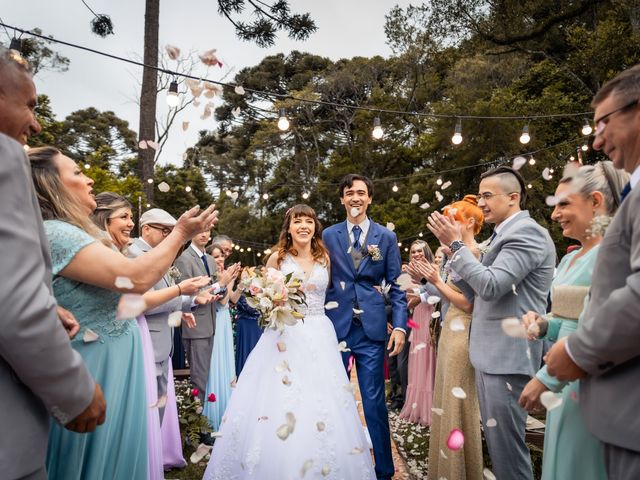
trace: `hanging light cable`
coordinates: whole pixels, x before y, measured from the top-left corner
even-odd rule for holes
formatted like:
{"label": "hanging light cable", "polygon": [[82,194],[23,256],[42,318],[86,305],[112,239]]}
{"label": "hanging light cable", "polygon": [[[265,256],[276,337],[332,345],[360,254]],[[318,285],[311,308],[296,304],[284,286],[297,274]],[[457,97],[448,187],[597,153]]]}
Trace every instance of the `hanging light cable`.
{"label": "hanging light cable", "polygon": [[528,124],[523,127],[522,133],[519,139],[520,143],[523,144],[528,144],[530,141],[529,129],[529,125]]}
{"label": "hanging light cable", "polygon": [[277,123],[278,129],[282,131],[286,131],[288,130],[290,126],[290,122],[286,115],[286,109],[284,108],[280,108],[279,111],[279,118]]}
{"label": "hanging light cable", "polygon": [[462,141],[463,139],[462,134],[461,119],[458,119],[455,127],[455,131],[453,136],[452,136],[451,140],[454,145],[459,145]]}
{"label": "hanging light cable", "polygon": [[375,117],[373,121],[373,125],[372,136],[374,139],[378,140],[382,138],[384,134],[384,131],[381,125],[381,122],[379,117]]}

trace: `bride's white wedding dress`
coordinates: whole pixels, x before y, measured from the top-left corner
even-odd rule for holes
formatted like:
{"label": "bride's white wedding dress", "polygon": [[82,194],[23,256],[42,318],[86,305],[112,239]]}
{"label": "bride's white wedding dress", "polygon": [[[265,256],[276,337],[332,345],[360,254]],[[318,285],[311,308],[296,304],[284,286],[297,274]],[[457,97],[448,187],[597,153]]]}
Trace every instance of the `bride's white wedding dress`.
{"label": "bride's white wedding dress", "polygon": [[[270,329],[266,329],[246,362],[231,398],[220,427],[221,437],[216,439],[204,477],[207,480],[257,479],[262,480],[313,479],[376,479],[369,448],[357,410],[352,390],[342,362],[334,327],[324,312],[325,294],[328,282],[327,268],[316,263],[305,284],[308,309],[303,322],[286,328],[282,334]],[[291,256],[287,256],[280,267],[283,272],[302,271]],[[283,441],[277,432],[286,433],[287,413],[290,419],[296,419],[293,430]]]}

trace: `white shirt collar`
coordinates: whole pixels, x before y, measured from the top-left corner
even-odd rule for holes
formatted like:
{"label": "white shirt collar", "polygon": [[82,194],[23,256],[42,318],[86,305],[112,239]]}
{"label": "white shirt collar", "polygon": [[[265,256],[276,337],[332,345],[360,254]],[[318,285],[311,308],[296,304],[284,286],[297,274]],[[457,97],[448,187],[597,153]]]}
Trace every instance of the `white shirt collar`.
{"label": "white shirt collar", "polygon": [[[362,242],[362,239],[366,238],[370,225],[370,220],[368,217],[364,217],[366,218],[358,225],[361,229],[361,233],[360,238]],[[353,242],[353,235],[352,231],[355,224],[351,223],[348,219],[347,222],[348,231],[349,235]]]}
{"label": "white shirt collar", "polygon": [[640,182],[640,165],[638,166],[637,166],[633,173],[632,173],[629,181],[632,189]]}
{"label": "white shirt collar", "polygon": [[506,225],[514,219],[522,210],[519,210],[519,211],[506,218],[506,219],[497,226],[496,226],[494,230],[496,234],[498,234],[504,229]]}
{"label": "white shirt collar", "polygon": [[203,251],[202,251],[192,242],[190,245],[197,254],[198,252],[198,257],[202,258],[201,257],[206,253]]}
{"label": "white shirt collar", "polygon": [[144,239],[144,238],[140,236],[138,239],[141,243],[150,249],[154,248],[149,245]]}

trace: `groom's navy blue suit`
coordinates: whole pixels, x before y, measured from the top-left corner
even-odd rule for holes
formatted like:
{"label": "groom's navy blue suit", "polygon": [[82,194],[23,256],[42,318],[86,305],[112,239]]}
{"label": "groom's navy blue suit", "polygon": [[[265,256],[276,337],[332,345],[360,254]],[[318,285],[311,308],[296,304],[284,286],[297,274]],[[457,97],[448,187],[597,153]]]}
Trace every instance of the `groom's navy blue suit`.
{"label": "groom's navy blue suit", "polygon": [[[375,458],[375,467],[377,478],[391,478],[394,474],[387,409],[385,403],[385,391],[383,367],[387,335],[387,322],[384,296],[373,286],[381,286],[384,280],[390,286],[388,297],[392,307],[392,323],[394,328],[406,329],[407,315],[406,297],[395,282],[401,271],[401,259],[396,236],[393,232],[372,221],[362,250],[364,256],[357,270],[350,252],[352,244],[349,235],[347,221],[328,227],[323,234],[323,240],[330,253],[331,265],[331,283],[326,294],[326,300],[338,302],[338,308],[327,310],[327,315],[333,322],[339,341],[345,341],[352,351],[342,355],[346,364],[351,353],[355,357],[366,422],[372,440]],[[377,246],[382,258],[375,261],[368,252],[371,245]],[[363,312],[354,321],[354,308]]]}

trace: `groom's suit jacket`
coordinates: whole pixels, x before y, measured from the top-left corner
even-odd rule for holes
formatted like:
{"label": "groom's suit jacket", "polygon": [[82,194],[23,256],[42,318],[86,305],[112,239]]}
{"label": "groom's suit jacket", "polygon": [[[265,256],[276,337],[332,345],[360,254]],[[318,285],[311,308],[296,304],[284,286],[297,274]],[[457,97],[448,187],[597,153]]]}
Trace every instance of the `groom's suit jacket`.
{"label": "groom's suit jacket", "polygon": [[3,479],[13,479],[27,476],[44,467],[49,427],[49,413],[64,425],[81,413],[92,401],[95,385],[80,356],[71,346],[69,339],[58,318],[55,300],[51,290],[52,272],[47,240],[43,229],[40,211],[33,186],[26,156],[21,145],[0,133],[0,244],[4,253],[0,257],[0,371],[0,474]]}
{"label": "groom's suit jacket", "polygon": [[[176,296],[167,302],[144,312],[148,327],[153,347],[155,360],[156,363],[161,363],[169,358],[173,344],[172,327],[169,326],[168,321],[169,314],[176,311],[191,312],[191,297],[187,296]],[[128,249],[128,256],[133,257],[137,257],[151,250],[150,246],[139,238],[136,238],[133,243]],[[159,290],[174,285],[168,274],[165,274],[162,278],[152,289]]]}
{"label": "groom's suit jacket", "polygon": [[604,442],[635,451],[640,453],[640,416],[637,411],[640,399],[640,184],[636,186],[620,206],[600,245],[594,269],[589,303],[576,331],[568,339],[569,350],[577,364],[590,375],[580,381],[580,405],[586,425],[593,434]]}
{"label": "groom's suit jacket", "polygon": [[[349,252],[351,244],[346,221],[327,228],[323,233],[323,240],[330,253],[331,267],[331,282],[326,294],[326,301],[336,301],[339,307],[325,311],[334,324],[338,339],[344,339],[350,330],[356,307],[363,312],[360,316],[364,331],[368,338],[375,341],[387,341],[387,323],[385,309],[385,297],[373,286],[381,286],[384,280],[390,287],[388,296],[392,309],[392,324],[394,328],[406,329],[407,315],[406,297],[395,281],[401,273],[401,259],[396,234],[372,221],[363,247],[364,257],[356,270],[353,258]],[[381,260],[373,260],[367,252],[370,245],[377,246],[382,256]]]}
{"label": "groom's suit jacket", "polygon": [[524,339],[507,336],[502,329],[502,320],[509,317],[521,318],[528,310],[544,314],[553,277],[556,254],[554,245],[547,230],[536,223],[526,211],[522,211],[505,225],[490,244],[487,251],[480,262],[467,247],[462,249],[452,258],[452,268],[475,291],[475,297],[469,344],[471,362],[477,370],[490,374],[521,374],[533,376],[540,366],[542,349],[542,342],[538,340],[530,342]]}

